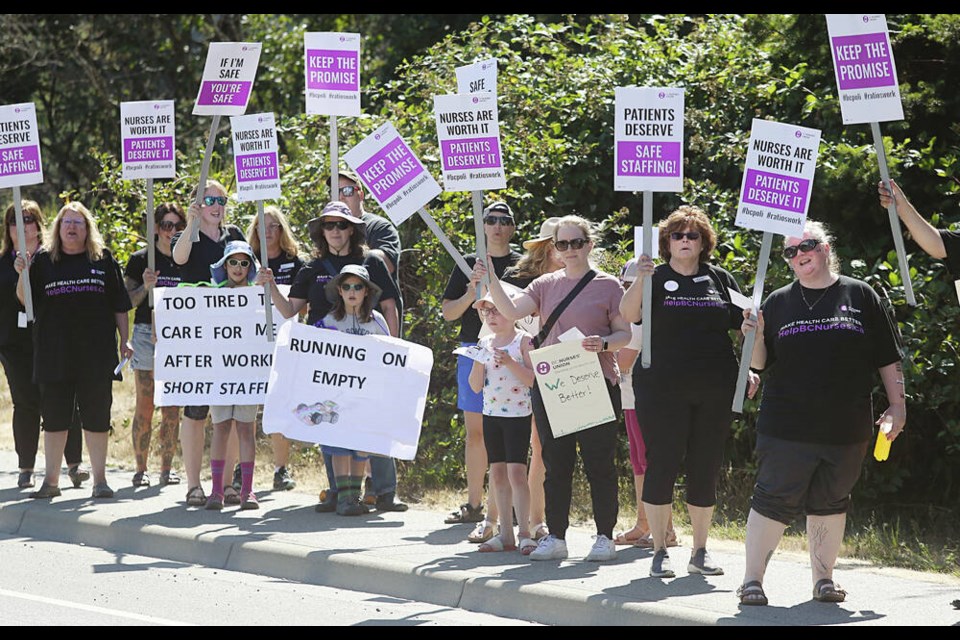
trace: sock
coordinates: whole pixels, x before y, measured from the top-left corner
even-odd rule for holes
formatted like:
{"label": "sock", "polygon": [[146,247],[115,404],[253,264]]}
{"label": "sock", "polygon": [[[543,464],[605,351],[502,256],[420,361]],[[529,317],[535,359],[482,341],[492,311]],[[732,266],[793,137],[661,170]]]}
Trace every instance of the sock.
{"label": "sock", "polygon": [[358,492],[351,476],[337,476],[336,480],[338,491],[337,493],[338,503],[349,503],[356,500],[358,496]]}
{"label": "sock", "polygon": [[210,459],[212,482],[211,495],[223,496],[223,479],[225,467],[225,460],[218,460]]}
{"label": "sock", "polygon": [[247,496],[252,492],[252,488],[254,472],[254,462],[240,462],[242,481],[241,496]]}

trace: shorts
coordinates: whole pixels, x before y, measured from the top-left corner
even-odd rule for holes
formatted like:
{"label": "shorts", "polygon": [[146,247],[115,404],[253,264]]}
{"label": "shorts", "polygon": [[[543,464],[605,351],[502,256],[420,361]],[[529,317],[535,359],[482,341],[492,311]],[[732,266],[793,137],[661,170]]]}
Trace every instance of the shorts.
{"label": "shorts", "polygon": [[336,447],[321,445],[322,453],[329,456],[350,456],[354,462],[365,462],[370,459],[371,455],[353,450]]}
{"label": "shorts", "polygon": [[210,406],[185,406],[183,413],[184,417],[195,420],[200,421],[206,420],[210,412]]}
{"label": "shorts", "polygon": [[[473,366],[474,360],[463,356],[458,356],[457,371],[458,395],[458,409],[467,412],[482,413],[483,407],[483,400],[482,391],[479,393],[474,392],[470,386],[469,381],[469,376]],[[462,347],[476,346],[476,343],[461,343]]]}
{"label": "shorts", "polygon": [[499,463],[518,464],[527,464],[530,443],[532,416],[518,417],[490,416],[483,414],[483,436],[489,464]]}
{"label": "shorts", "polygon": [[154,363],[155,345],[153,341],[153,329],[152,325],[144,324],[134,324],[131,342],[134,350],[134,354],[131,362],[132,370],[151,371],[154,369]]}
{"label": "shorts", "polygon": [[53,433],[67,432],[77,416],[83,430],[93,433],[107,433],[112,431],[111,418],[113,380],[108,377],[92,379],[87,378],[71,381],[40,384],[41,400],[41,413],[43,420],[43,431]]}
{"label": "shorts", "polygon": [[259,411],[259,405],[225,405],[223,406],[210,406],[210,413],[212,424],[217,424],[231,420],[235,420],[238,422],[251,423],[255,422]]}
{"label": "shorts", "polygon": [[868,442],[853,444],[836,445],[790,441],[759,434],[757,438],[756,451],[758,462],[758,474],[751,506],[759,514],[788,526],[804,515],[825,516],[843,514],[848,511],[852,489],[860,477],[862,464],[867,452]]}

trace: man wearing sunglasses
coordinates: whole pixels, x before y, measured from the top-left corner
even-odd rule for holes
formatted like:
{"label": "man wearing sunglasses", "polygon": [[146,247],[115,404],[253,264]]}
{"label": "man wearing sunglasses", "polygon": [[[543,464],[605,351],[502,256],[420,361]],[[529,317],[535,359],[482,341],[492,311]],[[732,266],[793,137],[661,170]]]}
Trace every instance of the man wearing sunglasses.
{"label": "man wearing sunglasses", "polygon": [[[494,501],[489,501],[487,517],[483,513],[483,486],[488,466],[482,428],[482,394],[474,393],[468,380],[473,360],[458,355],[458,408],[463,411],[466,431],[465,451],[468,489],[468,501],[447,517],[445,524],[480,523],[482,530],[471,534],[468,539],[473,542],[484,542],[495,534],[492,528],[484,525],[498,521]],[[444,319],[449,322],[460,322],[459,339],[462,347],[477,345],[482,324],[478,312],[472,306],[477,299],[477,281],[471,280],[457,268],[453,269],[443,296],[442,311]],[[497,202],[487,206],[483,213],[488,259],[499,279],[509,267],[516,264],[522,256],[509,245],[517,229],[511,208],[504,202]],[[465,256],[466,263],[472,268],[476,262],[476,254]]]}

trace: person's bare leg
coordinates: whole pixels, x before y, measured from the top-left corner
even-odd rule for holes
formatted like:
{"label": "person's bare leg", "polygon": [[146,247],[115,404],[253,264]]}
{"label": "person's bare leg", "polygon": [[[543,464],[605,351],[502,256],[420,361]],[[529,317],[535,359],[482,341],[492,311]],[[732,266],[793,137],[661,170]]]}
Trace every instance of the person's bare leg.
{"label": "person's bare leg", "polygon": [[529,519],[531,535],[536,535],[535,527],[546,522],[544,489],[545,469],[542,457],[542,450],[536,425],[532,418],[531,445],[531,454],[528,472],[528,484],[530,499],[530,514]]}
{"label": "person's bare leg", "polygon": [[694,551],[702,548],[706,548],[709,530],[711,524],[714,511],[714,507],[698,507],[688,504],[687,506],[691,522],[691,527],[693,531],[693,543],[692,547]]}
{"label": "person's bare leg", "polygon": [[85,440],[90,460],[92,474],[94,485],[106,484],[106,464],[108,445],[108,432],[98,433],[84,430]]}
{"label": "person's bare leg", "polygon": [[43,483],[52,487],[58,487],[61,468],[60,462],[63,457],[69,431],[55,432],[44,431],[44,446],[45,468],[45,475]]}
{"label": "person's bare leg", "polygon": [[807,517],[807,535],[814,587],[821,579],[833,579],[833,572],[842,544],[846,521],[846,513],[827,516],[815,516],[811,515]]}
{"label": "person's bare leg", "polygon": [[273,461],[275,468],[286,467],[289,461],[290,450],[291,448],[290,441],[281,434],[275,433],[270,435],[273,453]]}
{"label": "person's bare leg", "polygon": [[137,472],[146,472],[147,470],[152,431],[152,424],[154,409],[154,383],[153,372],[148,370],[135,370],[136,406],[131,428],[132,438]]}
{"label": "person's bare leg", "polygon": [[174,457],[175,457],[179,435],[180,421],[180,412],[179,407],[161,407],[160,442],[161,471],[171,471]]}
{"label": "person's bare leg", "polygon": [[188,488],[201,487],[200,477],[205,441],[205,435],[204,431],[206,420],[200,420],[184,417],[182,421],[180,432],[181,454],[187,479]]}
{"label": "person's bare leg", "polygon": [[787,525],[763,516],[751,509],[747,522],[745,542],[745,570],[743,584],[755,581],[762,583],[769,563],[780,542]]}
{"label": "person's bare leg", "polygon": [[672,504],[660,505],[654,505],[646,502],[642,502],[648,522],[653,542],[653,548],[657,550],[666,548],[666,538],[668,526],[670,520],[672,508]]}
{"label": "person's bare leg", "polygon": [[[473,507],[479,507],[483,505],[484,495],[484,484],[487,474],[487,457],[483,437],[482,414],[473,412],[464,412],[466,435],[465,451],[468,491],[468,502]],[[495,523],[496,513],[495,500],[489,500],[488,507],[487,520]],[[490,492],[495,491],[491,485]]]}
{"label": "person's bare leg", "polygon": [[[505,546],[511,546],[516,544],[512,519],[512,489],[508,477],[507,464],[502,462],[491,465],[490,470],[490,480],[491,486],[490,495],[494,497],[497,503],[497,509],[500,515],[500,527],[499,536]],[[490,522],[494,522],[489,515],[487,517]]]}

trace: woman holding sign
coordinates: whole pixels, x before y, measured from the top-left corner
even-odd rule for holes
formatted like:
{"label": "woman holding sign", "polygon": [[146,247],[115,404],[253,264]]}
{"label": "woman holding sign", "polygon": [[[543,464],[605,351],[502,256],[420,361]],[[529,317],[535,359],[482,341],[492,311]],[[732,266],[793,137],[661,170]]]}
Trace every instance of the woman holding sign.
{"label": "woman holding sign", "polygon": [[687,473],[686,499],[693,532],[693,551],[687,568],[690,573],[720,576],[724,571],[712,561],[705,547],[716,501],[716,485],[733,416],[730,408],[739,368],[731,336],[742,324],[741,311],[732,304],[730,291],[741,291],[732,274],[708,263],[716,246],[716,234],[705,212],[694,206],[682,206],[659,224],[659,252],[666,262],[655,268],[651,256],[639,256],[637,277],[623,298],[619,308],[628,322],[641,322],[644,280],[652,274],[652,365],[645,369],[639,361],[634,365],[633,382],[637,417],[646,450],[647,466],[642,493],[643,503],[653,540],[654,555],[650,577],[675,577],[667,550],[675,482],[683,466]]}
{"label": "woman holding sign", "polygon": [[872,394],[878,370],[890,405],[875,423],[886,427],[888,440],[894,440],[903,430],[906,420],[904,379],[896,329],[888,321],[878,294],[867,283],[841,275],[830,235],[822,224],[808,220],[802,237],[787,238],[782,255],[796,275],[796,281],[771,293],[757,319],[744,313],[742,332],[758,331],[751,366],[764,372],[765,383],[757,424],[758,471],[746,533],[746,570],[738,595],[743,605],[767,605],[762,584],[767,565],[787,526],[805,513],[813,583],[814,600],[841,603],[847,594],[833,581],[833,572],[843,539],[851,492],[858,479],[874,426]]}
{"label": "woman holding sign", "polygon": [[[57,215],[47,250],[38,255],[29,271],[36,321],[34,332],[35,378],[41,389],[46,471],[43,485],[31,497],[51,498],[59,495],[60,460],[64,453],[68,432],[76,409],[84,430],[94,478],[93,498],[112,498],[115,492],[106,484],[106,462],[109,433],[111,429],[112,386],[118,367],[118,335],[120,353],[125,360],[132,357],[133,350],[129,342],[129,312],[132,306],[124,284],[120,266],[106,248],[93,218],[84,205],[74,202],[64,206]],[[24,301],[26,257],[18,255],[13,265],[20,275],[17,286],[18,300]]]}
{"label": "woman holding sign", "polygon": [[[614,353],[629,343],[632,331],[618,310],[624,290],[616,277],[596,270],[589,259],[596,242],[590,223],[579,216],[571,215],[560,219],[555,230],[553,243],[560,256],[565,268],[535,279],[517,299],[510,299],[495,272],[489,271],[482,260],[478,260],[474,269],[474,278],[490,277],[490,294],[498,310],[509,320],[515,321],[537,313],[542,319],[541,332],[534,341],[537,348],[559,344],[561,336],[575,329],[584,335],[580,343],[584,351],[598,355],[614,417],[620,413],[619,373]],[[586,561],[608,561],[617,558],[612,532],[618,518],[618,486],[615,459],[618,436],[618,423],[616,419],[598,426],[555,438],[538,381],[531,395],[536,426],[539,432],[546,475],[544,484],[548,535],[541,539],[537,547],[529,556],[531,560],[554,560],[567,558],[568,553],[565,537],[569,524],[569,515],[578,447],[590,487],[597,535]]]}

